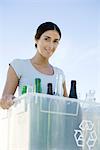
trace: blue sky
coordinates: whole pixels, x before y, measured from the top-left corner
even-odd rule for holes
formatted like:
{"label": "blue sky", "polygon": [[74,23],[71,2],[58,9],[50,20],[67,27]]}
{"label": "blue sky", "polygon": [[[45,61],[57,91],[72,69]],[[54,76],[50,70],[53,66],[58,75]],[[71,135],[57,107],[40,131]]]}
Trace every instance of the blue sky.
{"label": "blue sky", "polygon": [[9,62],[16,58],[29,58],[33,56],[36,51],[34,47],[34,35],[37,28],[40,24],[46,21],[51,21],[56,23],[60,28],[62,32],[62,38],[59,46],[53,57],[50,60],[53,65],[59,67],[63,69],[65,73],[68,92],[70,88],[70,82],[73,78],[77,80],[77,92],[80,96],[83,100],[85,98],[85,94],[91,89],[94,89],[96,92],[96,100],[99,101],[100,99],[100,91],[99,93],[100,85],[100,78],[99,80],[100,72],[100,68],[99,70],[100,62],[100,9],[99,11],[100,5],[99,0],[59,0],[52,0],[48,2],[47,0],[9,0],[9,2],[6,0],[0,0],[0,80],[0,95],[1,95],[4,85]]}

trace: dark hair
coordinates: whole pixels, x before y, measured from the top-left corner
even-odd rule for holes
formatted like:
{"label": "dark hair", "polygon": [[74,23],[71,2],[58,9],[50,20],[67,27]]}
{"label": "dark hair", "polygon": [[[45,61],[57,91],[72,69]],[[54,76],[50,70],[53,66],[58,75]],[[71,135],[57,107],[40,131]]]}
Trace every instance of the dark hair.
{"label": "dark hair", "polygon": [[[59,28],[55,23],[51,22],[44,22],[46,23],[42,23],[37,29],[35,37],[36,40],[39,39],[44,32],[50,30],[54,30],[58,32],[61,39],[61,32]],[[35,47],[37,47],[37,44],[35,44]]]}

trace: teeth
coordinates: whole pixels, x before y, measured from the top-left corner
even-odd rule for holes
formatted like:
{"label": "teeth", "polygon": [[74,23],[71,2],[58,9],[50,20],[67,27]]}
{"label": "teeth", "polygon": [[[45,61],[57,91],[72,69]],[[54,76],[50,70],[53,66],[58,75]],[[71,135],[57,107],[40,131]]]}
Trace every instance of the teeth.
{"label": "teeth", "polygon": [[45,50],[50,53],[52,51],[47,49]]}
{"label": "teeth", "polygon": [[48,51],[52,51],[47,49],[46,49]]}
{"label": "teeth", "polygon": [[44,49],[48,52],[46,53],[49,53],[49,55],[52,55],[52,51],[47,49]]}

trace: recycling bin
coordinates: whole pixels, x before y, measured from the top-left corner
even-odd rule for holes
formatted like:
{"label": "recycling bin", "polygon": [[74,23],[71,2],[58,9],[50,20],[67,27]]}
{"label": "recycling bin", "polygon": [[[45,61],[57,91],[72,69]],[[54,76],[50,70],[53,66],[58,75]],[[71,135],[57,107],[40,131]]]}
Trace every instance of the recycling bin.
{"label": "recycling bin", "polygon": [[6,110],[0,109],[0,150],[8,150],[8,137],[9,139],[8,132],[9,131],[8,124],[8,111]]}
{"label": "recycling bin", "polygon": [[[4,117],[0,117],[0,132],[1,134],[1,129],[2,131],[2,135],[0,134],[0,146],[1,144],[0,150],[99,150],[100,146],[100,103],[93,102],[91,103],[87,102],[77,99],[68,98],[57,96],[38,93],[34,94],[29,93],[31,94],[25,94],[19,97],[15,100],[15,104],[8,110],[7,109],[6,114]],[[1,110],[4,111],[5,113],[5,110]],[[4,133],[6,132],[7,134]]]}

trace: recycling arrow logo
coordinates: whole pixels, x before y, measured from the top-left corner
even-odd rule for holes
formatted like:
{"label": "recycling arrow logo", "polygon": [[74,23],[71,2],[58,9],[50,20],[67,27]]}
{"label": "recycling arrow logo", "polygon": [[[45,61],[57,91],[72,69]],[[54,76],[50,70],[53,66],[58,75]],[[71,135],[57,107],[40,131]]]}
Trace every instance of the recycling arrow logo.
{"label": "recycling arrow logo", "polygon": [[79,128],[77,131],[75,128],[74,132],[75,130],[74,136],[76,143],[78,147],[85,147],[83,146],[87,145],[88,149],[91,150],[94,146],[96,142],[97,138],[97,137],[96,133],[94,129],[94,125],[92,121],[90,120],[83,120],[79,126]]}

